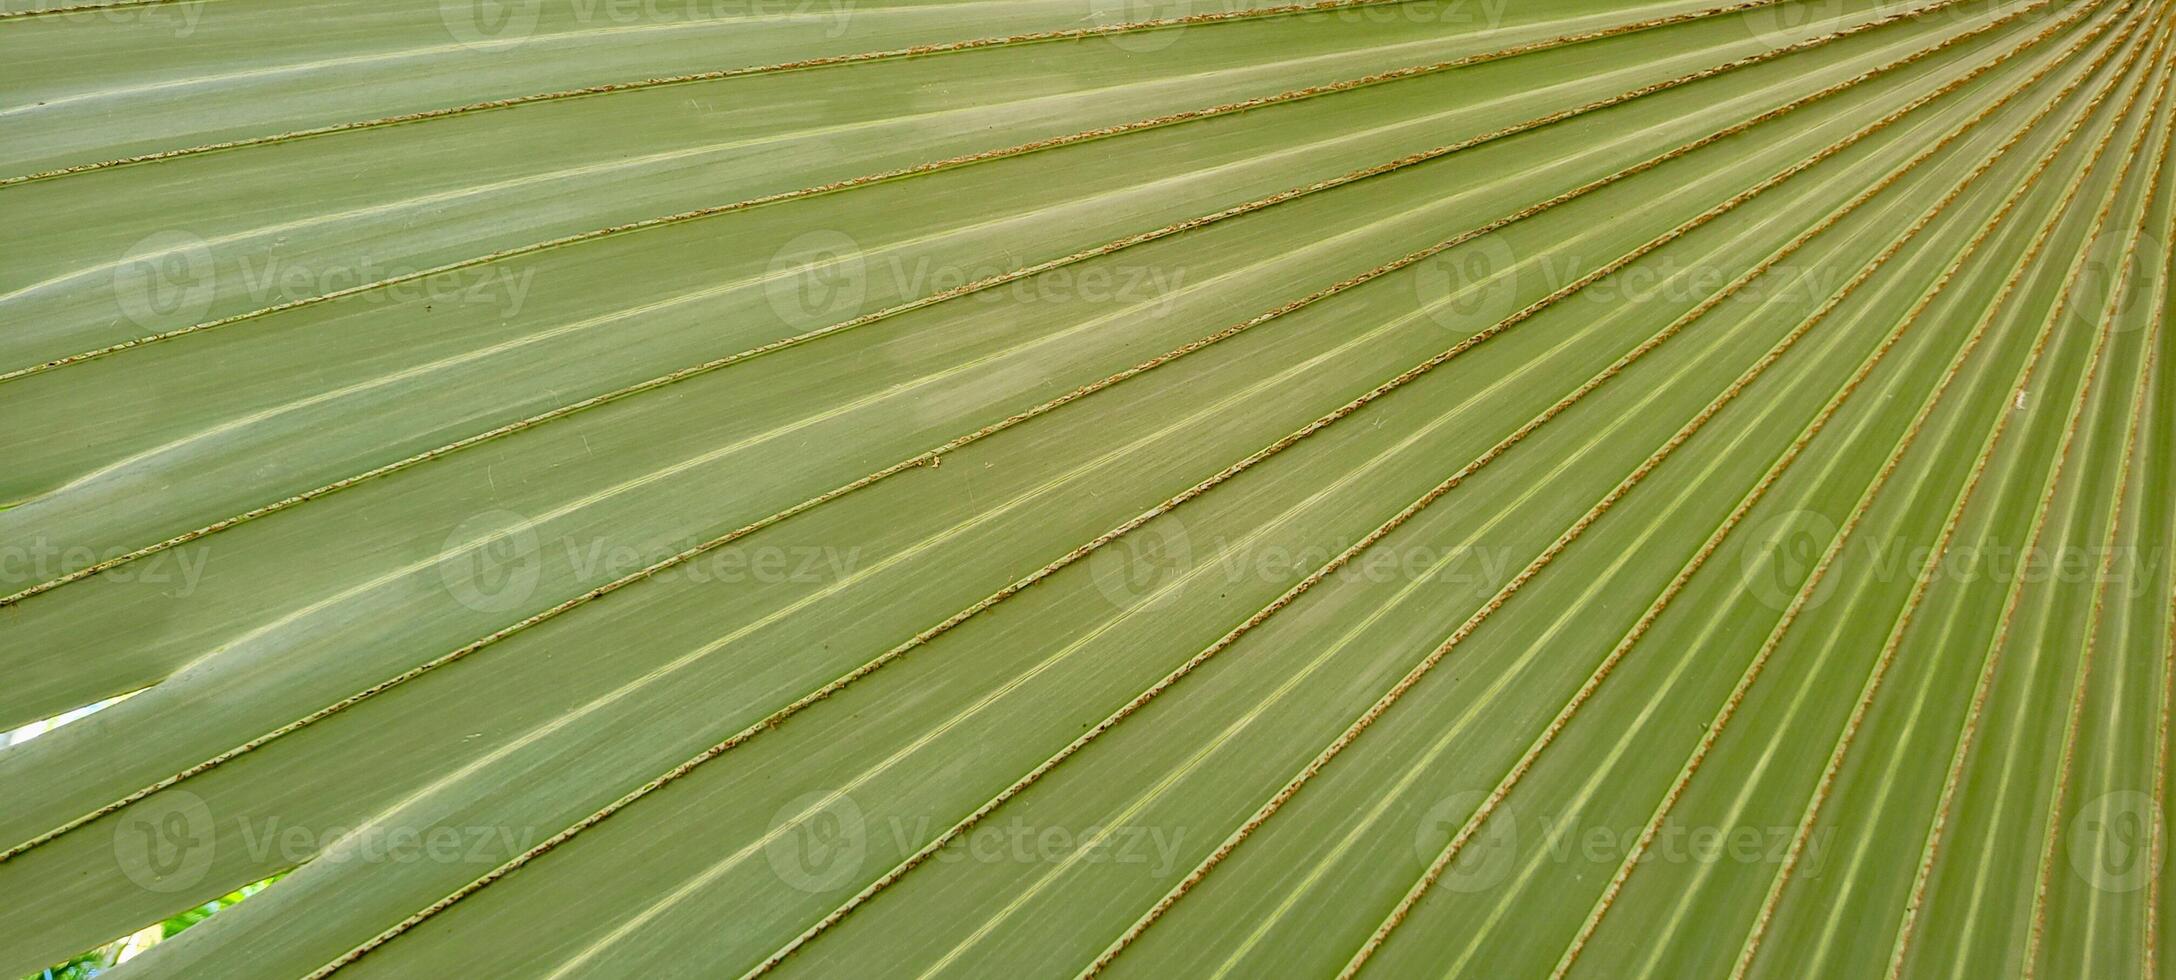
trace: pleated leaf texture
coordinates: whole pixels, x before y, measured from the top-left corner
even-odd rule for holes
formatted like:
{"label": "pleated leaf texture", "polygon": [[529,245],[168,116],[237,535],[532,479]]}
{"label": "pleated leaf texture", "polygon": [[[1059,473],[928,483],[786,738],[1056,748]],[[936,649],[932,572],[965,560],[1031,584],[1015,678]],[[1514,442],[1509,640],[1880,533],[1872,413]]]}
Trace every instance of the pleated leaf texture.
{"label": "pleated leaf texture", "polygon": [[2176,389],[2169,376],[2176,5],[2167,0],[1213,0],[138,0],[74,6],[4,0],[0,84],[0,731],[105,706],[0,752],[0,967],[20,977],[256,881],[277,882],[118,966],[126,977],[1041,976],[2154,977],[2166,963]]}

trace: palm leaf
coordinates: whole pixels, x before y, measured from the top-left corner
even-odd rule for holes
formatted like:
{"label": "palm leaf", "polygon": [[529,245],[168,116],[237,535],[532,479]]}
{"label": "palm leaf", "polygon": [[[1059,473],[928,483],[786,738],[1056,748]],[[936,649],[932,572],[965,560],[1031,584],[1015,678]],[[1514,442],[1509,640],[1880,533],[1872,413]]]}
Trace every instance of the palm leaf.
{"label": "palm leaf", "polygon": [[158,976],[785,974],[2155,975],[2163,957],[2176,392],[2167,380],[2175,18],[2160,0],[1830,0],[1157,2],[906,0],[673,5],[545,0],[123,0],[90,6],[10,0],[0,10],[7,83],[0,471],[0,728],[106,706],[0,752],[0,880],[24,900],[0,924],[1,964],[23,975],[277,875],[277,880],[117,967]]}

